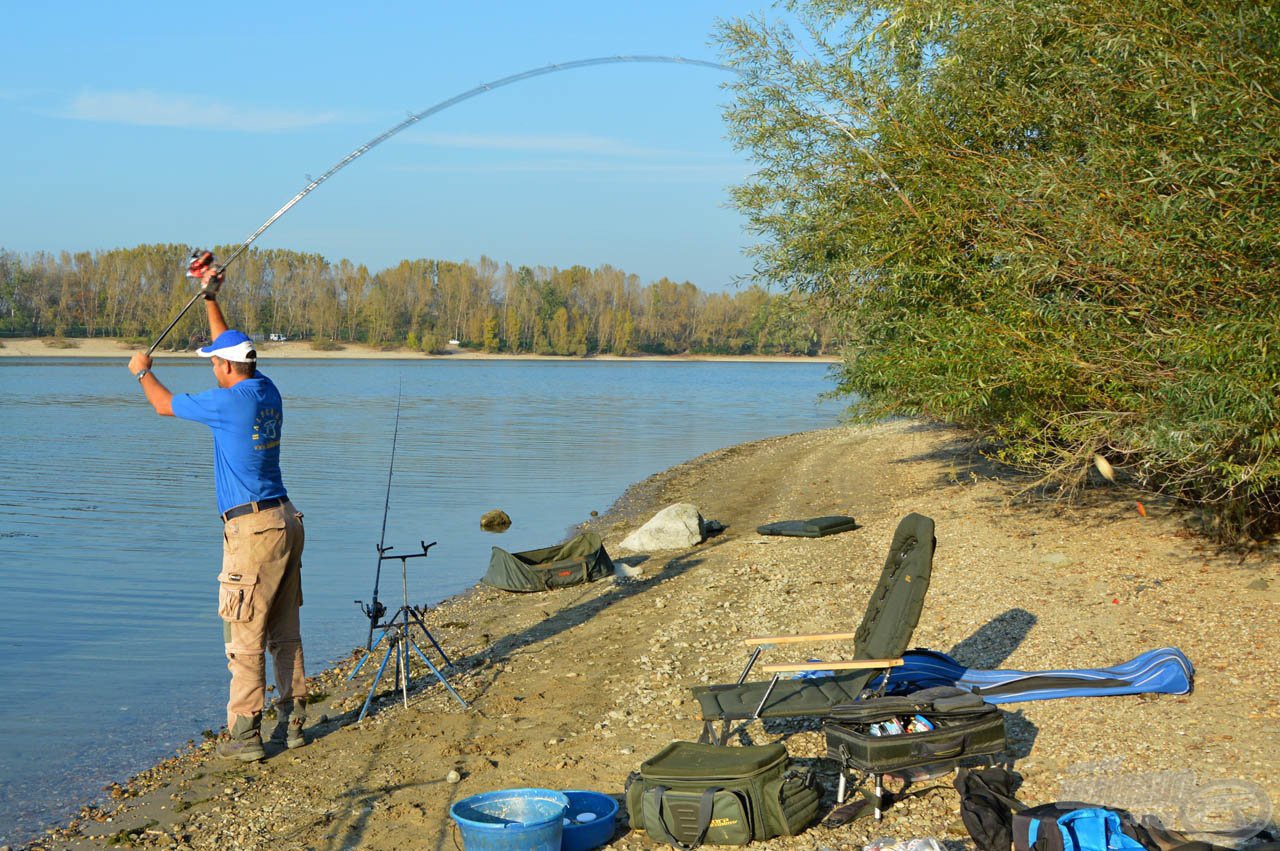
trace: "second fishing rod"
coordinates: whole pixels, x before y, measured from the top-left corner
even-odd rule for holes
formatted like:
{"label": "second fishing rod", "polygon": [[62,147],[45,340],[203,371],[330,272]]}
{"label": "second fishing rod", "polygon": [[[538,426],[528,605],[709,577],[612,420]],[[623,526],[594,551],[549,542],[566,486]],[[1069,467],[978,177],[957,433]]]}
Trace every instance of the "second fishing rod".
{"label": "second fishing rod", "polygon": [[[371,601],[367,606],[360,600],[355,600],[369,620],[369,629],[366,650],[372,649],[374,632],[380,626],[380,622],[386,612],[386,607],[379,599],[381,569],[385,554],[391,548],[385,546],[385,539],[396,454],[403,390],[401,385],[397,398],[392,444],[388,469],[384,507],[379,541],[376,546],[378,555],[375,571],[375,579]],[[423,544],[423,555],[427,553],[428,546]]]}

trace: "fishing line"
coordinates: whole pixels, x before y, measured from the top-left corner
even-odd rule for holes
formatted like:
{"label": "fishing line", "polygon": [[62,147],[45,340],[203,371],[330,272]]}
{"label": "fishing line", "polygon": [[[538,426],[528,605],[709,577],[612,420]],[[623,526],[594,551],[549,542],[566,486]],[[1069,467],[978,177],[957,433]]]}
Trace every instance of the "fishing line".
{"label": "fishing line", "polygon": [[[695,66],[736,73],[737,69],[716,62],[672,56],[632,55],[593,58],[553,64],[528,70],[479,85],[412,115],[352,151],[290,199],[235,249],[219,269],[224,271],[264,232],[294,206],[328,179],[373,148],[412,125],[453,106],[482,94],[525,80],[558,72],[593,66],[622,63],[662,63]],[[159,336],[147,352],[149,356],[203,293],[198,291]]]}

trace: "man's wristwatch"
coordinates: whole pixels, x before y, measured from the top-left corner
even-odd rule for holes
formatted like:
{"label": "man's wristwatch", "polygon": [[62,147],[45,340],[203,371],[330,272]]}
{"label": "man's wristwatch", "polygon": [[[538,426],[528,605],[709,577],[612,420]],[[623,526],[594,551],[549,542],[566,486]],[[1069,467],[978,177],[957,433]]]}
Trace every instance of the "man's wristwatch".
{"label": "man's wristwatch", "polygon": [[135,376],[139,382],[147,375],[153,371],[148,368],[143,368],[136,372]]}

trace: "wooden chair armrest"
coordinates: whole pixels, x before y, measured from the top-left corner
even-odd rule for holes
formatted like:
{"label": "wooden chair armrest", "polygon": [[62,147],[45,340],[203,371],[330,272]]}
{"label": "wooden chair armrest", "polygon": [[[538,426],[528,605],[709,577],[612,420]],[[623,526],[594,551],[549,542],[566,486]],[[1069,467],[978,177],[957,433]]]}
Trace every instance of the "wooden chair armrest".
{"label": "wooden chair armrest", "polygon": [[831,633],[827,634],[795,635],[747,638],[743,640],[743,645],[783,644],[819,641],[846,640],[852,640],[856,637],[856,633]]}
{"label": "wooden chair armrest", "polygon": [[903,665],[905,660],[899,659],[875,659],[838,662],[820,662],[785,664],[772,664],[762,666],[762,670],[767,673],[794,672],[824,670],[844,670],[877,669],[896,667]]}

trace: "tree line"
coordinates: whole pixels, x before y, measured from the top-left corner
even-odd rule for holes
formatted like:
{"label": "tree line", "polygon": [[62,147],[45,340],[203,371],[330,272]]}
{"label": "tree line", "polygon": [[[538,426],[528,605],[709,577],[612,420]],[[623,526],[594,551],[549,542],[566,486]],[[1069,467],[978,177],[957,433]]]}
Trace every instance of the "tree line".
{"label": "tree line", "polygon": [[[237,326],[255,335],[280,334],[328,348],[350,342],[439,352],[451,339],[485,351],[569,356],[691,353],[816,355],[834,350],[835,326],[816,305],[818,300],[804,294],[772,294],[757,284],[730,293],[702,291],[693,284],[662,279],[645,285],[634,275],[609,266],[568,268],[516,266],[482,257],[478,263],[425,259],[406,260],[376,272],[347,260],[332,262],[317,254],[257,247],[244,253],[230,269],[219,298]],[[0,333],[23,336],[154,338],[196,291],[195,283],[183,275],[189,250],[181,245],[155,244],[102,251],[20,254],[0,249]],[[203,319],[193,310],[165,341],[171,348],[186,348],[203,333]],[[226,257],[235,246],[221,246],[214,253]]]}
{"label": "tree line", "polygon": [[764,239],[757,249],[759,275],[796,293],[825,296],[834,314],[849,321],[842,384],[867,416],[914,415],[965,425],[983,434],[999,459],[1034,473],[1045,487],[1072,494],[1103,472],[1186,500],[1221,538],[1262,537],[1280,529],[1280,197],[1280,5],[1219,0],[1172,4],[1163,0],[794,0],[787,26],[759,18],[726,22],[718,37],[738,75],[727,115],[733,138],[759,164],[755,177],[735,190],[735,202]]}

